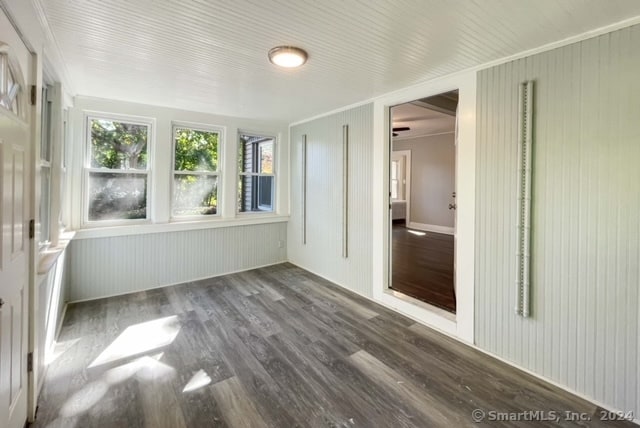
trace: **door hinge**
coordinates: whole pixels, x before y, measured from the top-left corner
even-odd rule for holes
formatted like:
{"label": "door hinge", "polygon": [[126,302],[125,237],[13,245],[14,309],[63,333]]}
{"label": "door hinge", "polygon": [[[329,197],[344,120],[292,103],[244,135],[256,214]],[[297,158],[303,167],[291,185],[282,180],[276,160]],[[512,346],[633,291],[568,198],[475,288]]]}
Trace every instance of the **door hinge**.
{"label": "door hinge", "polygon": [[27,355],[27,371],[29,372],[33,372],[33,352],[29,352]]}
{"label": "door hinge", "polygon": [[35,235],[35,220],[33,219],[32,218],[29,222],[29,239],[34,239]]}
{"label": "door hinge", "polygon": [[31,105],[35,106],[37,101],[37,89],[35,85],[31,85],[30,92],[30,101]]}

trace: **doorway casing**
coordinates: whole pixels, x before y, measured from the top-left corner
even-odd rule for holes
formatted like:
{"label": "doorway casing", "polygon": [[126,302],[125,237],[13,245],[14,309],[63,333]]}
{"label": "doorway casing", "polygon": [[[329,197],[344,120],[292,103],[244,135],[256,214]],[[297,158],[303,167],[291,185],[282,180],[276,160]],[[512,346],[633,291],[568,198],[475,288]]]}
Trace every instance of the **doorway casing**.
{"label": "doorway casing", "polygon": [[[476,123],[476,72],[464,72],[433,80],[388,94],[374,100],[373,113],[373,202],[373,234],[372,238],[373,260],[373,299],[393,308],[427,325],[466,342],[474,344],[474,275],[475,253],[475,158]],[[459,89],[458,120],[458,143],[456,147],[457,164],[456,177],[457,223],[455,255],[455,265],[457,312],[455,318],[444,311],[418,304],[412,299],[403,298],[388,288],[390,247],[389,238],[390,212],[389,208],[390,120],[390,107],[450,91]]]}

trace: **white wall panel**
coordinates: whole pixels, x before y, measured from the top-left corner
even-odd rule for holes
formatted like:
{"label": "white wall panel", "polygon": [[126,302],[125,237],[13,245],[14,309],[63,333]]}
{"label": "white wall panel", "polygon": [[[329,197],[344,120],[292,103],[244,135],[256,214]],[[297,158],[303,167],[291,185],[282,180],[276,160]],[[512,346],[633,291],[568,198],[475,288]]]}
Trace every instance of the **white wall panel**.
{"label": "white wall panel", "polygon": [[[565,47],[495,67],[478,73],[476,292],[476,341],[478,346],[611,407],[640,414],[640,292],[640,167],[640,81],[640,26],[634,26]],[[535,94],[532,227],[532,318],[524,319],[514,314],[516,266],[517,100],[519,83],[529,79],[535,80]]]}
{"label": "white wall panel", "polygon": [[71,247],[69,301],[84,300],[132,292],[195,280],[286,261],[286,240],[287,228],[285,223],[265,224],[182,231],[73,240]]}
{"label": "white wall panel", "polygon": [[45,379],[47,366],[54,352],[56,336],[62,324],[67,298],[69,276],[68,271],[69,261],[67,257],[69,249],[61,249],[55,261],[46,273],[38,275],[36,279],[37,288],[36,320],[36,325],[34,329],[34,368],[35,383],[37,388],[36,395],[38,395]]}
{"label": "white wall panel", "polygon": [[[288,257],[291,262],[365,296],[372,297],[371,265],[372,261],[371,244],[372,217],[371,206],[372,121],[372,104],[355,108],[291,127],[290,145],[291,203],[291,216],[288,226]],[[349,245],[348,258],[342,258],[343,160],[342,141],[342,125],[349,125],[348,186],[348,239]],[[306,244],[303,244],[302,229],[302,171],[303,166],[302,151],[302,135],[307,135],[307,211]]]}

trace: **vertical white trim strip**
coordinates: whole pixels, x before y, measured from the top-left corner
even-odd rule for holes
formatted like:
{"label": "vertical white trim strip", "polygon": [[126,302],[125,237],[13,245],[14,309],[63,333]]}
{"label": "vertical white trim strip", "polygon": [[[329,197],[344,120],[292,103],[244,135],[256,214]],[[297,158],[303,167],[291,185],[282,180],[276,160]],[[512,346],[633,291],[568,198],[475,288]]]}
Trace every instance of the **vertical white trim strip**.
{"label": "vertical white trim strip", "polygon": [[306,230],[307,214],[307,135],[303,133],[302,138],[302,163],[301,161],[302,169],[302,224],[302,243],[306,246],[307,238]]}
{"label": "vertical white trim strip", "polygon": [[349,158],[348,154],[349,150],[349,125],[343,125],[343,202],[343,206],[342,227],[343,233],[342,258],[348,258],[348,198],[349,172],[348,168]]}
{"label": "vertical white trim strip", "polygon": [[525,317],[530,316],[530,249],[531,241],[530,237],[531,219],[531,182],[532,136],[533,92],[533,81],[528,81],[520,84],[519,91],[519,110],[518,127],[519,133],[518,156],[519,165],[518,174],[518,219],[517,274],[516,313]]}

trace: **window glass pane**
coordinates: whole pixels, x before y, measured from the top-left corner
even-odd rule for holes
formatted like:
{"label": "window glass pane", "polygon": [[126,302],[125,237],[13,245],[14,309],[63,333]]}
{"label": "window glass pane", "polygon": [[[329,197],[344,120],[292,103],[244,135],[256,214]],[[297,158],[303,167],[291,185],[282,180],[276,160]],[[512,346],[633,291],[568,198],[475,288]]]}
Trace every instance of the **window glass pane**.
{"label": "window glass pane", "polygon": [[91,119],[90,123],[91,131],[91,167],[96,168],[123,169],[147,169],[148,126],[103,119]]}
{"label": "window glass pane", "polygon": [[270,137],[241,135],[239,143],[238,160],[238,170],[243,173],[259,173],[270,174],[274,173],[273,166],[274,159],[273,154],[274,140]]}
{"label": "window glass pane", "polygon": [[208,215],[216,214],[217,210],[217,176],[174,174],[174,181],[173,216]]}
{"label": "window glass pane", "polygon": [[259,143],[258,149],[259,147],[259,159],[260,173],[273,173],[273,141]]}
{"label": "window glass pane", "polygon": [[40,209],[40,218],[39,241],[41,243],[49,242],[50,236],[50,168],[42,165],[41,170],[41,174],[40,178],[41,182]]}
{"label": "window glass pane", "polygon": [[203,171],[212,172],[217,171],[218,161],[218,155],[219,133],[212,131],[205,131],[181,128],[175,128],[175,165],[174,167],[176,171]]}
{"label": "window glass pane", "polygon": [[124,219],[146,219],[147,191],[147,174],[90,172],[89,177],[89,210],[88,217],[89,221]]}
{"label": "window glass pane", "polygon": [[21,90],[20,85],[15,82],[12,69],[6,54],[0,54],[0,107],[7,109],[13,112],[14,114],[19,115],[20,112],[18,104]]}
{"label": "window glass pane", "polygon": [[238,212],[258,212],[273,211],[274,181],[276,177],[270,176],[243,175],[239,177],[238,186]]}

